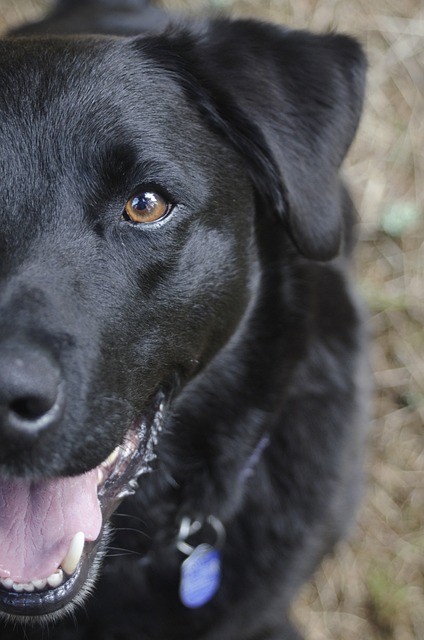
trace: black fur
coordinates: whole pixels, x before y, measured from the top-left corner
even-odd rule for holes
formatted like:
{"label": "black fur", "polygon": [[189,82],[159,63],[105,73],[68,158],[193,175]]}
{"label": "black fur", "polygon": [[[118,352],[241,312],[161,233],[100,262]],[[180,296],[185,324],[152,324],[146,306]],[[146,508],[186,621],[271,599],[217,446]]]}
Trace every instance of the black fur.
{"label": "black fur", "polygon": [[[366,423],[367,373],[362,314],[350,283],[349,260],[354,241],[354,212],[338,171],[357,127],[362,104],[365,63],[359,45],[345,35],[315,35],[251,21],[214,20],[132,38],[27,36],[31,33],[96,32],[121,34],[138,30],[144,15],[159,30],[168,18],[144,1],[118,3],[129,11],[116,16],[112,1],[63,0],[50,18],[0,42],[0,129],[1,215],[0,384],[9,389],[5,369],[11,351],[30,363],[46,361],[46,374],[63,379],[67,397],[60,419],[37,434],[18,434],[1,417],[0,473],[5,477],[41,478],[83,473],[103,461],[145,411],[152,395],[161,387],[168,398],[165,427],[157,447],[157,467],[140,479],[140,488],[115,514],[112,547],[133,553],[106,559],[94,593],[72,619],[53,622],[48,632],[35,624],[29,631],[6,622],[0,632],[1,639],[35,638],[94,640],[287,640],[299,637],[288,620],[291,600],[323,556],[347,530],[360,491],[361,461]],[[187,610],[177,598],[181,555],[175,544],[181,517],[218,516],[226,527],[222,586],[210,603],[197,610]],[[175,206],[164,225],[137,229],[120,218],[126,200],[145,186],[162,192]],[[264,436],[270,441],[251,469],[248,461]],[[3,392],[2,411],[9,401]]]}

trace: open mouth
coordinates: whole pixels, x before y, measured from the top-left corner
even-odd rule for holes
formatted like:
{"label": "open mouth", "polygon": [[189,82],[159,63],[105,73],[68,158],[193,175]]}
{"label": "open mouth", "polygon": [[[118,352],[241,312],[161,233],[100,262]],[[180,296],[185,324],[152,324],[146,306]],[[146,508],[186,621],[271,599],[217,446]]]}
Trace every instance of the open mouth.
{"label": "open mouth", "polygon": [[164,395],[159,393],[140,423],[129,430],[124,443],[118,446],[101,465],[82,476],[50,479],[36,484],[22,480],[0,482],[0,615],[15,619],[24,617],[26,621],[47,619],[70,610],[81,601],[92,586],[100,561],[106,550],[108,534],[107,522],[122,500],[135,492],[138,486],[137,479],[141,474],[151,471],[151,464],[155,458],[155,446],[162,427],[165,402]]}

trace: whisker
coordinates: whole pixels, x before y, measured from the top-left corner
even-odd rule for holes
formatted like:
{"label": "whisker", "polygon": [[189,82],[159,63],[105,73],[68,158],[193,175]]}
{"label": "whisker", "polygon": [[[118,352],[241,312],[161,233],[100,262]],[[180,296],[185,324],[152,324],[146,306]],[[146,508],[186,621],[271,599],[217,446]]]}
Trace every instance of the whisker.
{"label": "whisker", "polygon": [[113,514],[113,518],[117,517],[117,516],[121,517],[125,517],[130,518],[136,520],[144,525],[146,525],[146,521],[141,518],[141,517],[130,514],[124,513],[116,512]]}
{"label": "whisker", "polygon": [[[144,555],[144,554],[134,550],[121,548],[112,546],[108,548],[110,549],[109,550],[107,556],[110,557],[120,557],[133,555],[138,556],[140,557]],[[109,551],[111,551],[114,553],[110,553]]]}
{"label": "whisker", "polygon": [[114,527],[115,532],[131,532],[139,534],[144,537],[150,539],[152,537],[145,532],[135,528],[127,527]]}

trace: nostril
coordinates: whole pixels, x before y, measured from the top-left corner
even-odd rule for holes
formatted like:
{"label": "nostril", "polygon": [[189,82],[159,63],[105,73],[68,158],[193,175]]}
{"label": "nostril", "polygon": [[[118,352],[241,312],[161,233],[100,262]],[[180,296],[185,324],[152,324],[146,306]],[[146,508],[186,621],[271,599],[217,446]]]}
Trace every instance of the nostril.
{"label": "nostril", "polygon": [[9,342],[0,346],[0,430],[9,437],[14,434],[35,434],[58,423],[63,411],[64,405],[63,384],[59,366],[46,350],[36,345]]}
{"label": "nostril", "polygon": [[56,397],[52,403],[50,399],[33,396],[28,396],[26,397],[18,398],[10,402],[9,410],[19,418],[26,421],[37,421],[49,412],[54,405]]}

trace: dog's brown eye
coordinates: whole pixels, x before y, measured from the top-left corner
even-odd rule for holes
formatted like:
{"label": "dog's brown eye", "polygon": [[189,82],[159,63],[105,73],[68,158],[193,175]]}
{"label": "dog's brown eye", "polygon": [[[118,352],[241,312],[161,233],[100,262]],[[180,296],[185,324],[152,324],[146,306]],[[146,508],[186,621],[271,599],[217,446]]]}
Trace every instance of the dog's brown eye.
{"label": "dog's brown eye", "polygon": [[129,199],[125,205],[124,218],[125,219],[137,224],[154,222],[159,220],[168,214],[172,206],[160,194],[153,192],[147,191]]}

